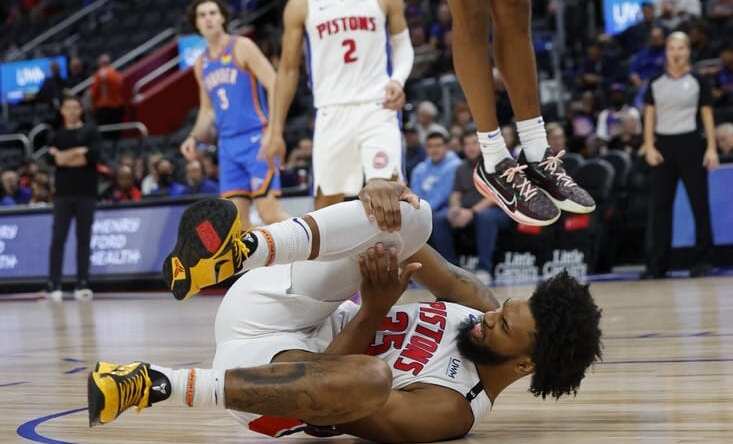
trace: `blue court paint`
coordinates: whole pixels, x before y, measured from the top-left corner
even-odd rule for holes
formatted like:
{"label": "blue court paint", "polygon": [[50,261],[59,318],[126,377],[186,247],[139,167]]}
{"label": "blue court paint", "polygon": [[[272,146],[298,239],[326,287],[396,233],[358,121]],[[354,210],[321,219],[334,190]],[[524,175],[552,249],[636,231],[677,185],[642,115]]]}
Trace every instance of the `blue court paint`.
{"label": "blue court paint", "polygon": [[49,444],[74,444],[69,442],[57,440],[43,436],[37,433],[36,429],[39,425],[56,418],[69,415],[87,410],[87,407],[64,411],[50,415],[34,419],[20,425],[16,431],[19,436],[34,442]]}
{"label": "blue court paint", "polygon": [[5,387],[15,386],[25,384],[31,383],[28,381],[17,381],[19,382],[15,382],[0,384],[0,388]]}
{"label": "blue court paint", "polygon": [[77,367],[63,373],[68,374],[73,374],[81,372],[87,369],[87,367]]}

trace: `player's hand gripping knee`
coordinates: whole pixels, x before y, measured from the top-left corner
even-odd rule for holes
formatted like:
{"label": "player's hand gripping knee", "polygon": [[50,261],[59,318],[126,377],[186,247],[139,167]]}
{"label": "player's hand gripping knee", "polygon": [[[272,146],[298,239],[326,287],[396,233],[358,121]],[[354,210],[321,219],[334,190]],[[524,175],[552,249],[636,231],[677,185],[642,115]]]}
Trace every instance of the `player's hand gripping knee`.
{"label": "player's hand gripping knee", "polygon": [[364,253],[359,256],[359,264],[362,277],[361,291],[362,307],[365,311],[383,316],[387,313],[405,291],[412,275],[423,266],[419,263],[408,263],[400,273],[399,268],[396,248],[385,249],[383,244],[379,243],[374,247],[370,248]]}
{"label": "player's hand gripping knee", "polygon": [[401,216],[400,201],[406,201],[416,209],[419,209],[420,204],[420,200],[408,187],[401,183],[382,179],[371,179],[366,185],[359,194],[359,198],[370,220],[377,223],[381,230],[391,232],[398,231],[401,227]]}

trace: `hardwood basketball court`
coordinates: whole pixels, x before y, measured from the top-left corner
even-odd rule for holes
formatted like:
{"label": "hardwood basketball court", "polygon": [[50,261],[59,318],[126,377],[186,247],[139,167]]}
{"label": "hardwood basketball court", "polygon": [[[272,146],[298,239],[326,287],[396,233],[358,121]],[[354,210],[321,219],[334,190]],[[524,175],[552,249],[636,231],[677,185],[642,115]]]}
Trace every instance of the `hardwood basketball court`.
{"label": "hardwood basketball court", "polygon": [[[527,392],[528,380],[516,383],[499,397],[491,414],[482,419],[477,432],[462,440],[468,443],[733,443],[733,277],[691,280],[601,282],[592,284],[592,293],[604,311],[603,326],[606,359],[585,379],[577,398],[540,401]],[[220,297],[198,297],[183,304],[164,294],[99,294],[93,303],[67,301],[60,305],[37,299],[39,295],[19,295],[0,299],[0,442],[91,443],[241,443],[276,442],[247,431],[224,411],[183,408],[150,408],[138,415],[129,411],[114,423],[92,429],[87,428],[86,401],[86,374],[97,359],[121,362],[144,360],[167,366],[210,366],[214,350],[213,321]],[[498,298],[529,296],[530,287],[496,289]],[[284,439],[300,442],[319,442],[317,438],[299,436]],[[357,442],[349,438],[332,438],[333,443]],[[421,292],[411,292],[409,300],[420,298]]]}

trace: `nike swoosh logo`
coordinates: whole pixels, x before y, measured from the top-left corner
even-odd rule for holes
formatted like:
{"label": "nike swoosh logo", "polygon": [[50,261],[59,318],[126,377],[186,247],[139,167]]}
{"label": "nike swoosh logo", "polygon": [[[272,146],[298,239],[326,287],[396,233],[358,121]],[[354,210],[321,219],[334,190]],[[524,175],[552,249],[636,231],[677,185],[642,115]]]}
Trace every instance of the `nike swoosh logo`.
{"label": "nike swoosh logo", "polygon": [[509,208],[513,209],[516,204],[516,195],[513,195],[511,201],[509,201],[504,197],[502,193],[498,192],[497,193],[498,195],[501,199]]}
{"label": "nike swoosh logo", "polygon": [[504,204],[512,211],[514,211],[516,206],[516,196],[512,191],[512,199],[508,200],[504,196],[485,176],[483,170],[479,170],[479,174],[483,182],[494,191],[494,194],[498,195]]}

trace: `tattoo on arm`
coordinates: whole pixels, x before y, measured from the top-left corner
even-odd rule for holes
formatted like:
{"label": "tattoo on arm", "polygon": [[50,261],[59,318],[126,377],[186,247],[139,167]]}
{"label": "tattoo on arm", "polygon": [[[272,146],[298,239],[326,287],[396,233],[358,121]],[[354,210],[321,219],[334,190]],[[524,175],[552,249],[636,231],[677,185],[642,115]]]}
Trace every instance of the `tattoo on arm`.
{"label": "tattoo on arm", "polygon": [[490,288],[483,284],[473,273],[446,262],[451,274],[456,280],[454,287],[454,293],[447,297],[441,297],[441,299],[448,300],[480,310],[492,310],[499,307],[499,304]]}

